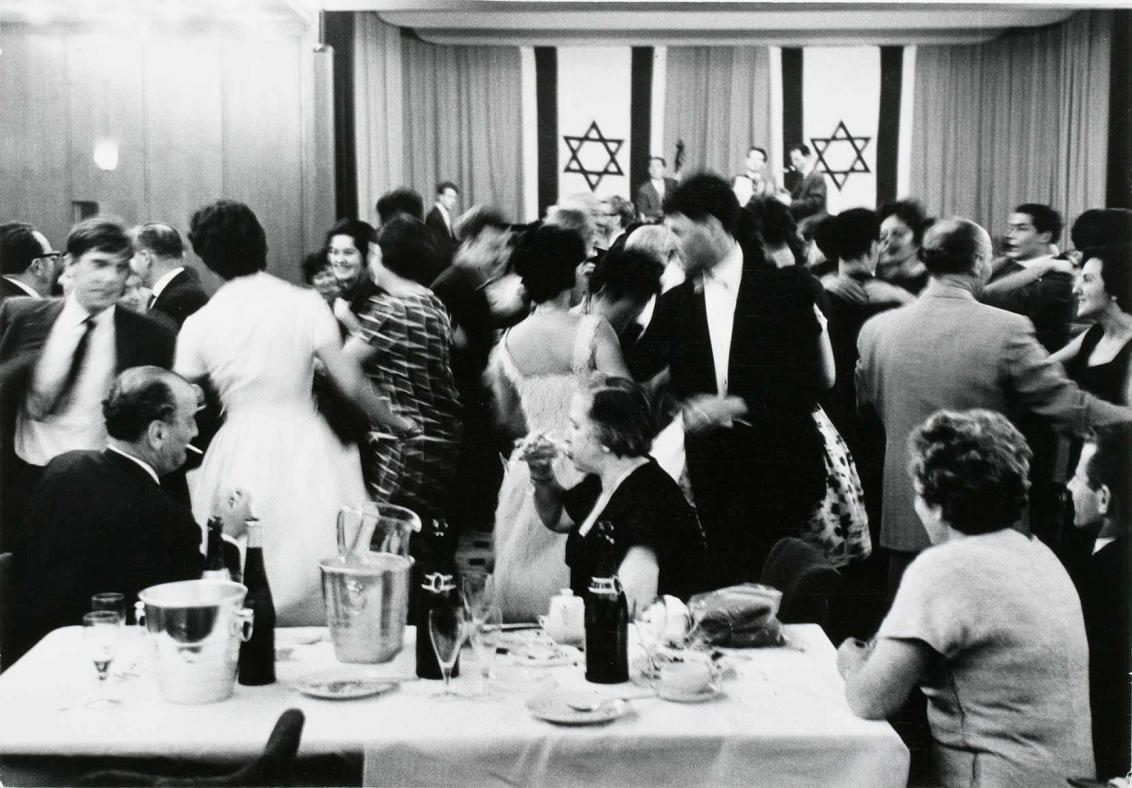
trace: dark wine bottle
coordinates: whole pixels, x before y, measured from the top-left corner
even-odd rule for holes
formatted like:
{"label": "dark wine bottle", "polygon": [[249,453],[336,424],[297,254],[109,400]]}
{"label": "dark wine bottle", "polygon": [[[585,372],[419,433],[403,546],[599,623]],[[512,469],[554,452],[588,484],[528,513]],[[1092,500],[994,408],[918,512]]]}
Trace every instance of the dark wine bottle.
{"label": "dark wine bottle", "polygon": [[628,681],[627,641],[628,637],[628,613],[627,602],[620,583],[616,577],[597,578],[593,577],[585,601],[586,680],[593,683],[610,684]]}
{"label": "dark wine bottle", "polygon": [[208,519],[207,527],[207,548],[204,569],[202,573],[202,579],[206,579],[230,581],[232,578],[224,560],[222,532],[223,526],[220,518],[215,516]]}
{"label": "dark wine bottle", "polygon": [[249,520],[247,524],[248,537],[244,573],[244,584],[248,588],[245,606],[252,609],[254,615],[252,636],[240,646],[238,668],[238,680],[241,685],[256,686],[275,682],[274,647],[275,609],[264,563],[261,528],[258,521]]}
{"label": "dark wine bottle", "polygon": [[[425,574],[417,607],[416,626],[416,672],[418,677],[425,679],[442,679],[443,675],[431,640],[429,628],[429,611],[443,606],[455,606],[461,604],[457,594],[453,575],[437,572]],[[450,676],[455,677],[459,675],[459,659],[457,658]]]}

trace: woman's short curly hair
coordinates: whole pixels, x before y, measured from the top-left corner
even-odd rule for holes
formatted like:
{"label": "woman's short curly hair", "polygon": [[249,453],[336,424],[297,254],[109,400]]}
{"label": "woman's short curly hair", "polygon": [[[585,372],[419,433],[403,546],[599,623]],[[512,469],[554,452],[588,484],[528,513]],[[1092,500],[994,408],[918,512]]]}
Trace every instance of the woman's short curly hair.
{"label": "woman's short curly hair", "polygon": [[204,262],[208,268],[226,280],[257,272],[266,268],[267,245],[265,231],[254,213],[246,204],[236,201],[221,199],[200,208],[194,213],[190,221],[189,239],[195,252]]}
{"label": "woman's short curly hair", "polygon": [[553,225],[545,224],[527,232],[521,239],[512,254],[512,268],[521,278],[524,286],[531,297],[537,303],[548,301],[561,293],[574,287],[576,267],[585,259],[585,246],[581,236],[577,231]]}
{"label": "woman's short curly hair", "polygon": [[1028,476],[1032,453],[1021,433],[1001,414],[990,410],[976,409],[962,412],[938,411],[912,432],[909,439],[910,473],[923,500],[931,506],[940,506],[943,520],[954,529],[966,534],[982,534],[1011,527],[1019,520],[1025,510],[1029,485]]}
{"label": "woman's short curly hair", "polygon": [[585,392],[590,399],[589,416],[599,442],[614,454],[623,457],[638,457],[647,455],[651,445],[655,424],[652,405],[644,389],[630,379],[594,373],[587,382]]}

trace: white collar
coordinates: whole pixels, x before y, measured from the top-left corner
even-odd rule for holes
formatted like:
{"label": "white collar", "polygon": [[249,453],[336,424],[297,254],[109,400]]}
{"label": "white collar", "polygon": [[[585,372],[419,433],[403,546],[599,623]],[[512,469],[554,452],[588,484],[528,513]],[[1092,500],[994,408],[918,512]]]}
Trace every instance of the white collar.
{"label": "white collar", "polygon": [[1099,537],[1095,539],[1092,551],[1094,555],[1109,544],[1115,541],[1115,537],[1109,537],[1101,538]]}
{"label": "white collar", "polygon": [[185,270],[183,265],[168,272],[156,281],[152,289],[152,298],[156,299],[172,280],[172,279]]}
{"label": "white collar", "polygon": [[450,216],[449,212],[440,202],[436,202],[435,206],[440,212],[447,222]]}
{"label": "white collar", "polygon": [[115,304],[94,315],[81,305],[73,294],[65,299],[63,309],[60,315],[59,319],[76,326],[81,324],[89,318],[96,326],[104,324],[108,320],[113,320]]}
{"label": "white collar", "polygon": [[141,467],[152,478],[154,482],[160,485],[160,481],[154,469],[149,464],[138,458],[120,449],[113,445],[108,445],[108,449],[132,461]]}
{"label": "white collar", "polygon": [[703,275],[705,284],[710,281],[720,285],[725,289],[734,292],[738,290],[741,282],[743,270],[743,253],[740,245],[736,242],[726,256],[714,267],[709,271],[705,271]]}
{"label": "white collar", "polygon": [[1014,260],[1014,262],[1023,268],[1029,268],[1047,262],[1055,256],[1052,254],[1046,254],[1024,260]]}
{"label": "white collar", "polygon": [[6,275],[2,278],[14,284],[25,292],[28,296],[36,298],[42,298],[39,292],[22,281],[13,277],[13,276]]}

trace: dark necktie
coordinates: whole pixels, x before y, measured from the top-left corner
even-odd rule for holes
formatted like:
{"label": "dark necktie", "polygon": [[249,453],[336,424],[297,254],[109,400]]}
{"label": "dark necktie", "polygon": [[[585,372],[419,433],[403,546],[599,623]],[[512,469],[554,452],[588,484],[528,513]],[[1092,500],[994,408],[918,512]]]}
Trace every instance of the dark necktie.
{"label": "dark necktie", "polygon": [[83,332],[73,352],[70,365],[64,378],[50,406],[47,410],[47,415],[52,415],[65,408],[75,384],[81,372],[89,344],[90,336],[95,326],[93,316],[89,316],[83,320]]}

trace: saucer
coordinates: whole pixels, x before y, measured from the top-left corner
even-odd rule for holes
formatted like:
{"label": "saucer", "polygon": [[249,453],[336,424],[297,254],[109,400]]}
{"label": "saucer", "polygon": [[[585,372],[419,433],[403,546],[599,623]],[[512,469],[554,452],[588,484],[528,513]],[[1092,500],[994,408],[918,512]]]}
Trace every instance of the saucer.
{"label": "saucer", "polygon": [[569,705],[571,700],[576,702],[580,694],[576,691],[571,692],[553,691],[537,695],[529,699],[526,704],[528,710],[538,719],[561,725],[591,725],[608,723],[624,715],[628,710],[628,704],[622,700],[614,699],[594,710],[581,711]]}
{"label": "saucer", "polygon": [[700,703],[714,699],[722,695],[722,689],[716,684],[711,684],[703,690],[698,692],[686,692],[666,687],[658,681],[656,687],[657,693],[660,698],[668,701],[680,703]]}
{"label": "saucer", "polygon": [[397,686],[396,682],[388,681],[346,670],[334,670],[305,675],[295,682],[294,688],[305,695],[323,699],[353,699],[374,696],[387,692]]}

